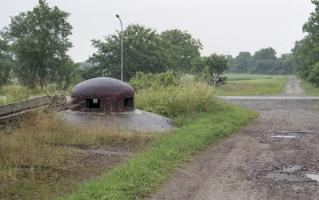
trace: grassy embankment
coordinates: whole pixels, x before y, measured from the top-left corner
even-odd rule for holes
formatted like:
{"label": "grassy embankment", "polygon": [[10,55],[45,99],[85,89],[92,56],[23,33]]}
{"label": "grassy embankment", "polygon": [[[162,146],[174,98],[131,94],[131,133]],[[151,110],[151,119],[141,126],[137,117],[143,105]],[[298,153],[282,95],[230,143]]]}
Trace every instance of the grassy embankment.
{"label": "grassy embankment", "polygon": [[[319,96],[319,87],[316,86],[310,83],[305,81],[305,80],[300,79],[300,83],[302,88],[303,88],[305,95],[310,96]],[[319,101],[316,104],[318,108],[319,106]]]}
{"label": "grassy embankment", "polygon": [[301,87],[303,88],[305,95],[310,96],[319,96],[319,87],[317,87],[308,82],[304,81],[305,80],[300,79]]}
{"label": "grassy embankment", "polygon": [[139,91],[137,97],[137,107],[161,114],[164,114],[175,119],[179,126],[173,132],[155,138],[147,150],[136,155],[131,159],[110,171],[106,172],[102,177],[84,184],[75,192],[71,195],[62,199],[68,200],[101,199],[109,200],[122,199],[136,199],[142,197],[151,192],[157,186],[166,179],[175,168],[185,161],[189,160],[194,153],[205,148],[216,140],[227,136],[244,125],[251,119],[255,117],[255,113],[246,109],[235,106],[229,105],[219,102],[214,99],[214,93],[211,87],[201,83],[191,83],[174,86],[169,86],[162,90],[147,89]]}
{"label": "grassy embankment", "polygon": [[220,96],[239,96],[260,95],[272,95],[280,93],[283,89],[288,78],[287,76],[281,75],[267,75],[245,74],[233,74],[229,73],[224,75],[228,78],[226,84],[216,89],[216,94]]}

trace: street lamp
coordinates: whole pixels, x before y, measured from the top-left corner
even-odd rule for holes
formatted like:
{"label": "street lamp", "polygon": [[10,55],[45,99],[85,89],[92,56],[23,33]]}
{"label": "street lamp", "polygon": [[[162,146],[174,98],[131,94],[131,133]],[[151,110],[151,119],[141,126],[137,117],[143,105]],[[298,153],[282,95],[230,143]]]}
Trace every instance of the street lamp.
{"label": "street lamp", "polygon": [[122,21],[119,15],[117,13],[116,18],[117,18],[119,19],[121,27],[121,32],[120,36],[121,38],[120,37],[121,41],[121,81],[123,81],[123,26]]}

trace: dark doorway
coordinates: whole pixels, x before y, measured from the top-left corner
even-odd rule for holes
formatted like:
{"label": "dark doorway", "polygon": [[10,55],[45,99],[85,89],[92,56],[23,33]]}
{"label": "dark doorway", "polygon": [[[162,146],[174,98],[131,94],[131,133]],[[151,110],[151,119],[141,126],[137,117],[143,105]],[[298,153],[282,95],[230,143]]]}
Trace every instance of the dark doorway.
{"label": "dark doorway", "polygon": [[131,98],[125,98],[124,101],[124,107],[128,107],[132,108],[133,106],[133,98],[129,97]]}
{"label": "dark doorway", "polygon": [[93,99],[86,99],[86,108],[91,109],[100,109],[100,99],[96,98],[91,98]]}

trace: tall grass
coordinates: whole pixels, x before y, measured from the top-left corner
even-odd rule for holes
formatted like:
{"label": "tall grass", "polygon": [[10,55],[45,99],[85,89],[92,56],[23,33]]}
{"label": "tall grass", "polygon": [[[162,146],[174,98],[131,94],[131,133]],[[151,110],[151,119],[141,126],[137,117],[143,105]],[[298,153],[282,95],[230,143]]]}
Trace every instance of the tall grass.
{"label": "tall grass", "polygon": [[158,89],[150,88],[141,90],[137,93],[136,98],[136,107],[144,109],[148,111],[160,114],[173,118],[180,116],[190,115],[202,112],[207,112],[218,104],[215,97],[213,88],[205,83],[191,82],[186,82],[176,86],[169,86],[164,89]]}
{"label": "tall grass", "polygon": [[[74,152],[71,147],[77,146],[102,145],[116,142],[127,141],[136,141],[143,138],[147,138],[145,134],[138,134],[130,132],[126,132],[108,128],[99,123],[93,125],[85,128],[71,125],[64,122],[54,113],[36,112],[22,124],[18,127],[14,128],[8,128],[0,131],[0,173],[0,181],[8,178],[9,177],[14,178],[16,174],[12,173],[17,168],[53,168],[62,165],[63,163],[68,157],[73,156]],[[4,170],[8,172],[9,169],[10,173],[4,174]]]}
{"label": "tall grass", "polygon": [[36,96],[51,94],[57,92],[56,87],[56,86],[51,84],[46,87],[42,89],[38,88],[31,89],[21,85],[14,84],[12,85],[8,85],[0,87],[0,105],[5,104],[7,104],[23,100],[25,100],[31,97]]}
{"label": "tall grass", "polygon": [[305,80],[300,79],[301,86],[303,89],[305,94],[309,96],[319,96],[319,87],[316,86],[310,83],[305,81]]}

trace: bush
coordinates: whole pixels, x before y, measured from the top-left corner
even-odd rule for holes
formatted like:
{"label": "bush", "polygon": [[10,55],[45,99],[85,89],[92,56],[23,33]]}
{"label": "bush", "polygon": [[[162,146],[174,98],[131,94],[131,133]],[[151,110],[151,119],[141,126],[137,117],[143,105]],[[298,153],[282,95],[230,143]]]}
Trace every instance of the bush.
{"label": "bush", "polygon": [[153,74],[151,73],[146,73],[138,72],[129,82],[136,91],[139,90],[149,88],[156,88],[158,89],[170,86],[177,86],[181,80],[181,76],[178,74],[173,72],[169,72]]}
{"label": "bush", "polygon": [[164,89],[158,89],[150,88],[141,90],[137,93],[136,98],[136,106],[142,109],[169,117],[175,118],[178,116],[188,116],[193,114],[207,111],[211,108],[218,103],[215,99],[212,87],[204,83],[189,82],[174,86],[168,86]]}

